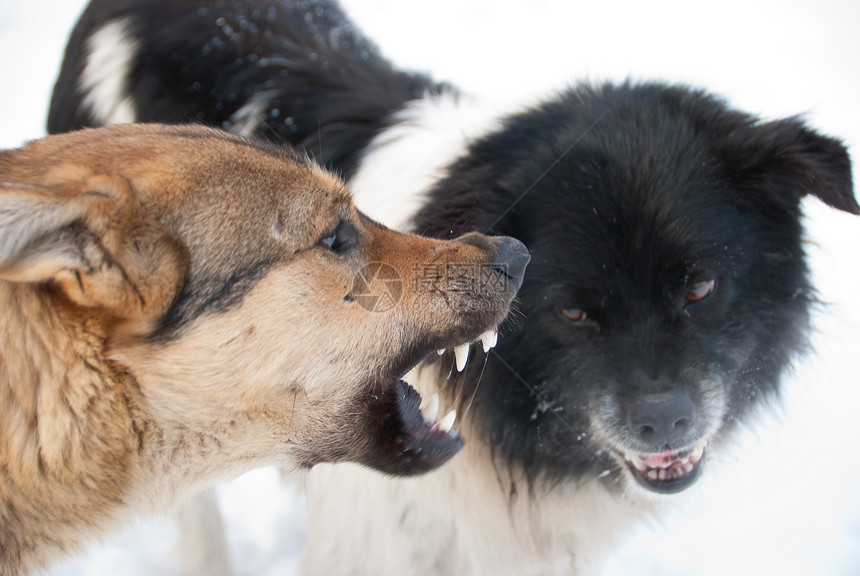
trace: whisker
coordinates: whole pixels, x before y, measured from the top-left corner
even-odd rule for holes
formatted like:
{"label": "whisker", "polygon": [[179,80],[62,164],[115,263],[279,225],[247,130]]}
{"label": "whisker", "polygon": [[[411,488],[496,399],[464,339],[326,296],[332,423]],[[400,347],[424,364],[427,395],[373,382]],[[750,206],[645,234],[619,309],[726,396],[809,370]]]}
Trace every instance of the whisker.
{"label": "whisker", "polygon": [[[540,395],[536,388],[531,385],[498,354],[493,355],[508,369],[511,374],[517,378],[531,393],[535,399],[540,399]],[[561,417],[560,413],[556,411],[548,411],[552,414],[574,435],[579,436],[581,432],[577,432],[565,419]]]}
{"label": "whisker", "polygon": [[[465,406],[463,414],[459,419],[460,426],[464,422],[467,415],[475,398],[478,388],[483,378],[487,363],[489,355],[492,351],[492,349],[485,354],[483,363],[482,368],[468,404]],[[459,405],[459,395],[456,401],[455,400],[455,405]]]}
{"label": "whisker", "polygon": [[309,405],[314,406],[318,405],[317,404],[311,400],[307,393],[307,391],[304,387],[301,389],[306,401],[307,401]]}

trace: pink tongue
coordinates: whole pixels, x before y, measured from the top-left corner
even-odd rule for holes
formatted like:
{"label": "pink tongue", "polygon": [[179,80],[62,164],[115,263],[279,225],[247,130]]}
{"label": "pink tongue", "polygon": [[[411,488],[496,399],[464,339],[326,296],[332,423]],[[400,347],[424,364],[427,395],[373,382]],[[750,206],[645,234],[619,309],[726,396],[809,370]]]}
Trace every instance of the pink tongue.
{"label": "pink tongue", "polygon": [[649,456],[643,459],[644,464],[649,468],[658,469],[667,469],[676,461],[671,458],[673,453],[669,450],[667,450],[661,454]]}

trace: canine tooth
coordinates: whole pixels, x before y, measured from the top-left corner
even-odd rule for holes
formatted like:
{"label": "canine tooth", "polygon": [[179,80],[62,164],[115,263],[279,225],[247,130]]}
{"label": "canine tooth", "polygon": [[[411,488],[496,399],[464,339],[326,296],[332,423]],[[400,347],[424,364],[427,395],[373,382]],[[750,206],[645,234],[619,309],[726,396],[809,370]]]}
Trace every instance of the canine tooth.
{"label": "canine tooth", "polygon": [[498,337],[498,330],[494,328],[487,331],[480,336],[480,338],[484,352],[487,352],[496,345]]}
{"label": "canine tooth", "polygon": [[701,458],[706,444],[705,440],[696,444],[693,449],[690,456],[692,462],[697,463]]}
{"label": "canine tooth", "polygon": [[470,345],[468,344],[464,344],[454,348],[455,357],[456,361],[456,365],[458,372],[462,372],[464,369],[467,363],[469,355]]}
{"label": "canine tooth", "polygon": [[629,462],[640,472],[644,472],[647,468],[643,460],[638,456],[634,454],[627,454],[626,457]]}
{"label": "canine tooth", "polygon": [[451,431],[456,418],[456,410],[452,409],[437,423],[437,428],[443,432],[447,433]]}
{"label": "canine tooth", "polygon": [[420,411],[424,419],[429,422],[434,422],[437,416],[439,407],[439,398],[437,393],[434,393],[432,397],[427,401],[426,406],[421,407]]}
{"label": "canine tooth", "polygon": [[437,354],[440,355],[440,356],[445,354],[446,350],[447,349],[443,349],[445,348],[437,350]]}
{"label": "canine tooth", "polygon": [[683,465],[683,470],[685,474],[690,473],[693,469],[693,464],[688,462]]}
{"label": "canine tooth", "polygon": [[656,469],[652,469],[648,471],[647,476],[650,480],[656,480],[658,475],[658,473]]}

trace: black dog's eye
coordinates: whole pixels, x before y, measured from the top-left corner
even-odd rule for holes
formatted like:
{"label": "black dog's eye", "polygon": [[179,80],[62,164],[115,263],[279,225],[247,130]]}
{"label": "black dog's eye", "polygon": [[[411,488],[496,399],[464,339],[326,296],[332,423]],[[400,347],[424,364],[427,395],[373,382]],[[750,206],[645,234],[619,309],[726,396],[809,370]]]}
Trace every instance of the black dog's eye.
{"label": "black dog's eye", "polygon": [[565,308],[562,312],[565,318],[573,322],[582,322],[588,319],[586,311],[580,308],[570,307],[572,308]]}
{"label": "black dog's eye", "polygon": [[716,290],[716,282],[713,278],[697,282],[689,286],[685,298],[688,303],[694,303],[699,302],[709,297]]}
{"label": "black dog's eye", "polygon": [[341,221],[336,228],[333,233],[321,239],[320,244],[336,253],[343,253],[358,244],[358,232],[352,224],[346,221]]}

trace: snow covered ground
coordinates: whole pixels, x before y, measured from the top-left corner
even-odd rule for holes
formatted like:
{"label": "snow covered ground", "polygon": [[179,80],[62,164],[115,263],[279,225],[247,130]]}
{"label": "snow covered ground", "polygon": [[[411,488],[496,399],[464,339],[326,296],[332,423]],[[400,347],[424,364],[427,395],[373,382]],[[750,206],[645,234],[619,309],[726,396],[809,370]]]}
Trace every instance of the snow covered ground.
{"label": "snow covered ground", "polygon": [[[427,71],[477,94],[500,92],[522,96],[554,90],[575,79],[659,78],[704,86],[727,97],[735,106],[772,118],[802,113],[820,130],[843,138],[856,156],[860,141],[860,2],[830,0],[686,2],[535,0],[528,3],[497,0],[345,0],[348,11],[390,57],[402,64]],[[612,561],[604,576],[639,574],[860,575],[860,379],[857,360],[860,350],[860,219],[807,203],[811,255],[821,296],[830,305],[817,317],[816,354],[800,365],[791,378],[785,409],[778,419],[754,431],[732,461],[715,463],[682,510],[658,526],[642,528]],[[43,134],[47,102],[67,34],[81,8],[83,0],[0,0],[0,148],[12,147]],[[283,489],[273,469],[251,473],[218,490],[226,516],[231,554],[241,575],[290,575],[300,546],[306,517],[301,501]],[[146,520],[98,546],[87,557],[68,561],[49,572],[53,576],[170,574],[176,529],[169,516]]]}

